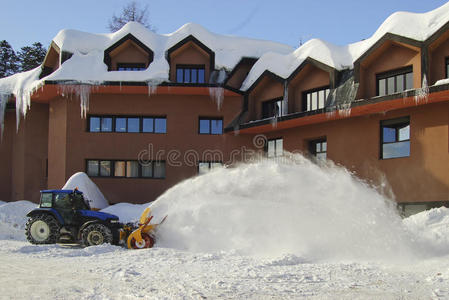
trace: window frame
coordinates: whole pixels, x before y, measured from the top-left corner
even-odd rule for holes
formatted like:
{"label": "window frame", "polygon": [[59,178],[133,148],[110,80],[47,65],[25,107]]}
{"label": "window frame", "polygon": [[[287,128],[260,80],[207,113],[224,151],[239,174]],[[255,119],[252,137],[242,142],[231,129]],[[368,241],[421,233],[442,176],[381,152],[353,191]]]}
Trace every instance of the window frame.
{"label": "window frame", "polygon": [[[131,134],[141,133],[148,134],[146,133],[157,134],[167,134],[167,116],[160,115],[158,116],[144,116],[122,115],[90,115],[86,118],[87,122],[86,131],[90,133],[124,133]],[[130,132],[128,126],[128,119],[139,119],[139,130],[136,132]],[[153,119],[153,131],[151,132],[147,131],[143,131],[143,120],[151,118]],[[111,118],[112,122],[111,131],[102,131],[102,122],[103,118]],[[100,118],[100,131],[91,131],[91,126],[90,126],[92,118]],[[156,132],[156,119],[165,119],[165,132]],[[117,119],[125,119],[125,131],[117,131],[116,123]]]}
{"label": "window frame", "polygon": [[[262,104],[262,119],[268,118],[279,117],[285,116],[284,112],[284,108],[285,102],[283,97],[279,97],[272,99],[263,101]],[[270,115],[269,113],[274,111],[273,107],[275,106],[272,104],[278,104],[276,103],[280,102],[280,109],[279,114],[273,113],[275,114]],[[273,105],[272,108],[268,106]]]}
{"label": "window frame", "polygon": [[448,77],[449,79],[449,56],[445,57],[445,68],[444,72],[446,80]]}
{"label": "window frame", "polygon": [[[396,69],[383,72],[376,74],[376,96],[380,96],[382,97],[395,94],[398,93],[408,90],[406,86],[407,81],[406,80],[406,75],[410,73],[412,74],[412,89],[414,88],[413,83],[413,65],[403,67]],[[397,87],[397,82],[396,78],[401,75],[405,76],[404,77],[403,82],[403,90],[398,92]],[[388,92],[388,79],[390,78],[394,78],[394,92],[390,94]],[[380,83],[379,85],[380,80],[385,80],[385,94],[381,96],[380,93]]]}
{"label": "window frame", "polygon": [[[113,159],[85,159],[85,171],[88,176],[94,178],[102,178],[125,179],[166,179],[167,175],[167,165],[165,160],[155,161],[157,160],[151,161],[152,175],[151,177],[146,176],[142,176],[142,164],[139,160]],[[138,177],[127,177],[128,171],[128,162],[137,162],[138,170]],[[102,161],[106,161],[110,162],[110,176],[101,176],[101,168],[100,166]],[[155,171],[155,167],[156,163],[164,163],[164,177],[154,177]],[[124,176],[115,176],[115,162],[124,162]],[[98,176],[88,174],[89,161],[96,161],[98,166],[97,170]]]}
{"label": "window frame", "polygon": [[[175,69],[175,76],[174,80],[177,84],[196,85],[206,84],[206,71],[205,64],[176,64]],[[182,69],[183,71],[183,79],[182,81],[178,81],[178,69]],[[185,82],[185,74],[186,70],[189,70],[190,81],[189,82]],[[199,78],[200,78],[199,74],[199,70],[203,70],[204,75],[203,82],[199,82]],[[192,70],[196,70],[196,82],[192,82]]]}
{"label": "window frame", "polygon": [[[283,137],[277,137],[275,138],[267,139],[264,147],[265,157],[270,158],[275,158],[282,157],[284,154],[284,144]],[[274,156],[269,156],[269,143],[270,141],[274,141]],[[277,142],[278,140],[282,140],[282,153],[278,155]]]}
{"label": "window frame", "polygon": [[[212,170],[212,164],[216,163],[220,163],[223,168],[224,166],[224,165],[222,161],[198,161],[197,169],[197,173],[198,175],[202,175],[206,174]],[[207,163],[208,165],[208,169],[207,173],[200,174],[200,164],[204,163],[203,164]]]}
{"label": "window frame", "polygon": [[[401,158],[407,158],[411,156],[411,140],[410,135],[411,127],[410,116],[403,117],[383,120],[380,120],[380,139],[379,160],[385,160]],[[408,151],[410,153],[406,156],[384,157],[384,145],[393,144],[403,143],[404,142],[409,142],[409,147]],[[384,127],[391,127],[393,124],[395,128],[395,142],[384,142]],[[409,134],[408,139],[404,140],[399,140],[399,128],[405,128],[400,126],[408,123],[409,129]]]}
{"label": "window frame", "polygon": [[[116,65],[116,71],[143,71],[147,69],[147,67],[146,63],[131,63],[121,62],[117,62]],[[138,70],[120,70],[120,68],[134,68]]]}
{"label": "window frame", "polygon": [[[308,139],[309,154],[319,161],[320,158],[316,155],[319,154],[325,153],[326,157],[325,156],[325,160],[327,160],[327,151],[328,147],[327,142],[327,138],[326,136],[318,138],[309,140]],[[316,148],[317,144],[320,144],[320,147],[321,151],[319,152],[316,151]],[[322,144],[325,143],[326,143],[326,150],[324,151],[322,151]]]}
{"label": "window frame", "polygon": [[[198,120],[198,134],[203,135],[223,135],[224,129],[224,122],[222,117],[199,117]],[[221,133],[212,133],[212,122],[210,121],[221,121]],[[206,133],[201,132],[201,125],[200,125],[202,120],[205,121],[203,120],[209,121],[209,131],[210,132]]]}
{"label": "window frame", "polygon": [[[318,111],[325,108],[327,99],[329,97],[331,90],[329,85],[325,86],[322,86],[317,88],[306,90],[302,92],[302,111],[305,112]],[[310,105],[310,109],[308,109],[307,96],[309,94],[315,94],[313,93],[317,93],[317,98],[316,103],[317,107],[316,109],[312,109],[313,105],[312,103],[312,99],[311,98]],[[320,95],[319,91],[324,91],[325,95],[325,97],[323,100],[323,107],[320,107],[319,102],[320,104],[320,99],[319,95]],[[328,90],[327,95],[326,94],[326,90],[327,92]]]}

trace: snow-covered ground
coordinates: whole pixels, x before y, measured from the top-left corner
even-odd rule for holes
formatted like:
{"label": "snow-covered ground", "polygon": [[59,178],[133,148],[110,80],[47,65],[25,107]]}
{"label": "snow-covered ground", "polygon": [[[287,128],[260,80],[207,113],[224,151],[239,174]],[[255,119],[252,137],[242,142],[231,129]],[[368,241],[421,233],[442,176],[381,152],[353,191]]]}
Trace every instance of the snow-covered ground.
{"label": "snow-covered ground", "polygon": [[[25,214],[37,205],[26,201],[0,203],[0,299],[136,299],[189,299],[222,298],[279,299],[296,298],[319,299],[449,299],[449,208],[434,209],[402,220],[396,213],[392,203],[366,184],[355,178],[346,170],[330,164],[320,167],[298,156],[294,161],[263,161],[234,168],[225,168],[187,180],[169,190],[151,205],[156,220],[168,213],[167,221],[160,227],[155,248],[142,250],[130,250],[117,246],[106,245],[83,248],[60,245],[32,245],[26,242],[24,234]],[[123,222],[136,221],[146,205],[120,204],[107,207],[103,211],[118,214]]]}

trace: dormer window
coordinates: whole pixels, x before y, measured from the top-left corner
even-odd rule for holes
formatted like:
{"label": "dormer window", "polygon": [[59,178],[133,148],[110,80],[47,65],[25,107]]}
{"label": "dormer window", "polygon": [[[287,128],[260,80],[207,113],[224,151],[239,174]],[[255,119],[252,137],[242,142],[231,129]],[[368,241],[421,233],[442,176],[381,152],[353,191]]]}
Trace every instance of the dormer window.
{"label": "dormer window", "polygon": [[179,83],[185,83],[200,84],[205,83],[205,66],[203,65],[176,65],[176,82]]}
{"label": "dormer window", "polygon": [[117,63],[117,71],[142,71],[146,69],[145,63]]}
{"label": "dormer window", "polygon": [[377,96],[383,96],[401,92],[406,90],[413,89],[413,69],[412,66],[396,70],[385,72],[377,75]]}
{"label": "dormer window", "polygon": [[277,99],[266,101],[262,103],[262,118],[280,117],[284,115],[285,115],[284,110],[285,110],[283,98],[277,98]]}
{"label": "dormer window", "polygon": [[329,87],[325,87],[323,88],[315,89],[313,90],[305,91],[303,95],[303,111],[312,111],[324,108],[325,106],[326,101],[330,93],[330,91]]}

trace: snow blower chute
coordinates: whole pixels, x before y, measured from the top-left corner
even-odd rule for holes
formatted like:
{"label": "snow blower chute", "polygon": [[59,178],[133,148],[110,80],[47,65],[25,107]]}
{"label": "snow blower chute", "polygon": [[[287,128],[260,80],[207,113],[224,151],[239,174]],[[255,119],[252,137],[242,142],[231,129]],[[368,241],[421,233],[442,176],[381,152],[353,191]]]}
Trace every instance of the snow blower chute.
{"label": "snow blower chute", "polygon": [[[127,245],[128,249],[138,249],[149,248],[153,247],[154,243],[154,232],[160,224],[164,222],[167,217],[166,215],[159,224],[149,224],[153,218],[151,214],[151,210],[148,206],[144,211],[141,216],[139,221],[138,228],[133,231],[128,235],[127,240]],[[127,235],[125,230],[123,238]]]}

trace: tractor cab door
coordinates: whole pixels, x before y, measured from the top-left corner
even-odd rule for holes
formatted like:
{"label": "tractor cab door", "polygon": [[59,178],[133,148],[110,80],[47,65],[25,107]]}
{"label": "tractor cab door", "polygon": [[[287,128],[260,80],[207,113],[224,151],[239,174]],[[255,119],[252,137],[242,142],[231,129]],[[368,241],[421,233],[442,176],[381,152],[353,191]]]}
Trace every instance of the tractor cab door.
{"label": "tractor cab door", "polygon": [[69,193],[55,193],[54,196],[54,207],[60,214],[64,220],[64,223],[68,225],[73,225],[75,222],[75,211],[73,206],[73,202]]}

